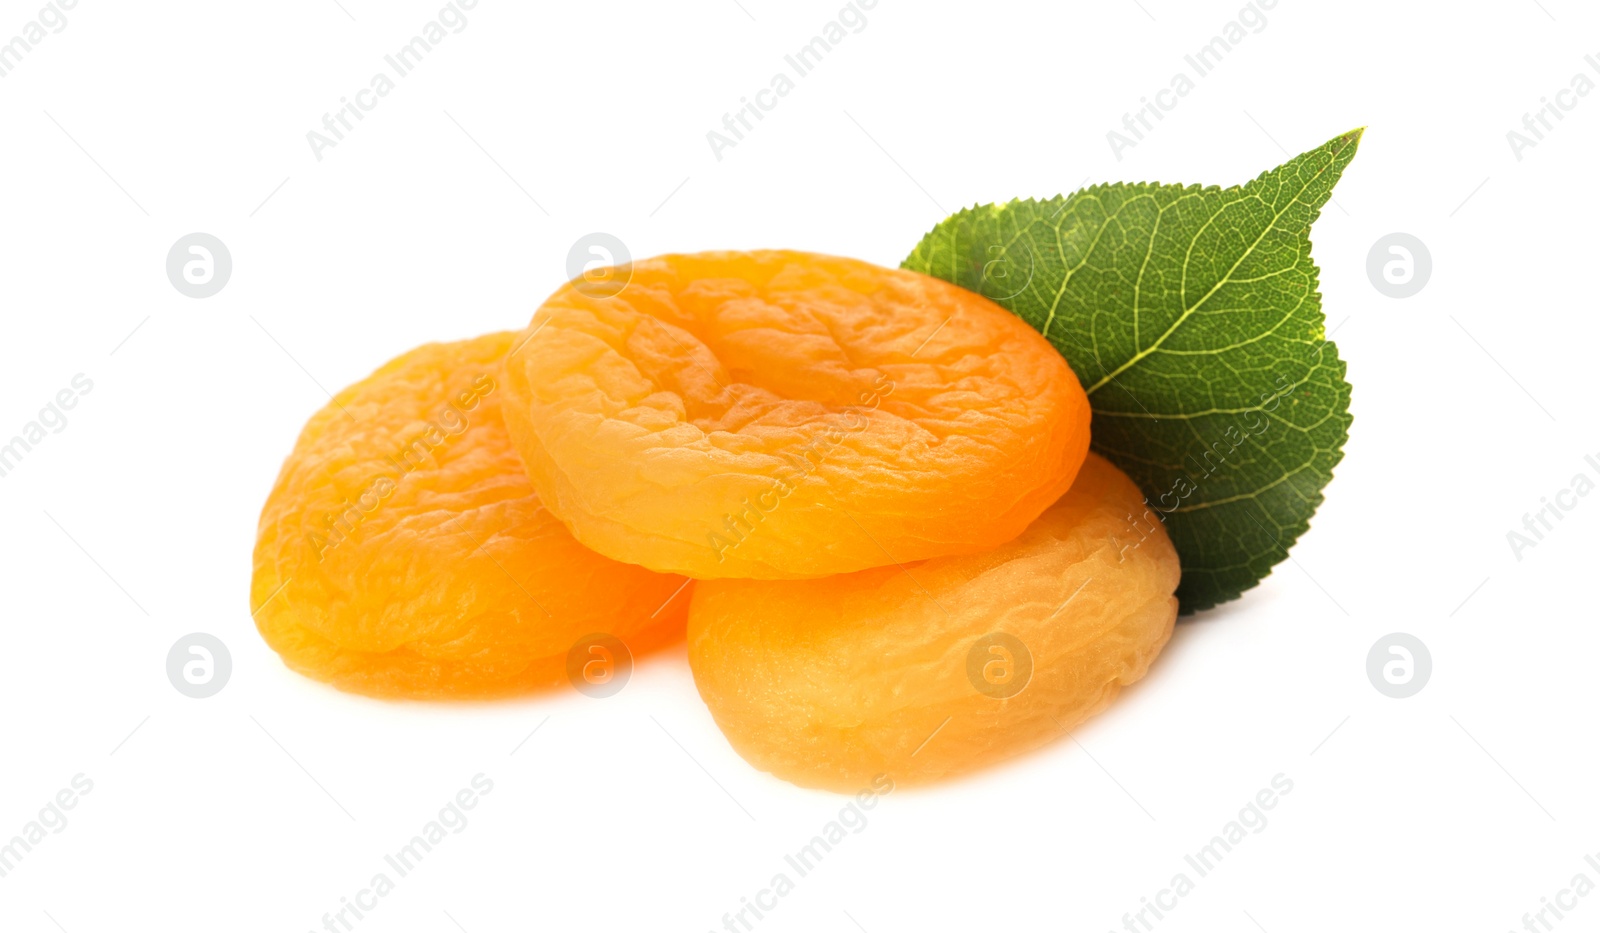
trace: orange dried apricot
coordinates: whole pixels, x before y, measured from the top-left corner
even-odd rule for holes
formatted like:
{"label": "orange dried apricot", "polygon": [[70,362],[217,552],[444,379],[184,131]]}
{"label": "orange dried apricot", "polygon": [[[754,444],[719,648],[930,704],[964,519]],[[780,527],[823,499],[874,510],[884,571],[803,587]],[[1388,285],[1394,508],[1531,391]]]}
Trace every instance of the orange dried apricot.
{"label": "orange dried apricot", "polygon": [[667,255],[614,270],[604,278],[625,288],[594,288],[592,279],[577,279],[548,298],[507,360],[505,417],[540,497],[582,543],[617,560],[698,578],[809,578],[917,559],[987,550],[1015,537],[1068,488],[1088,449],[1090,409],[1081,386],[1058,352],[1026,323],[982,296],[923,274],[791,250]]}
{"label": "orange dried apricot", "polygon": [[1177,611],[1178,558],[1161,525],[1146,510],[1140,490],[1111,463],[1091,454],[1070,490],[1014,540],[983,553],[912,562],[813,581],[720,580],[697,584],[689,613],[688,654],[699,691],[731,744],[747,761],[792,783],[849,792],[886,773],[898,784],[926,781],[974,769],[1047,743],[1106,706],[1122,686],[1140,679],[1170,636]]}
{"label": "orange dried apricot", "polygon": [[609,633],[635,654],[679,636],[688,602],[677,594],[685,579],[610,560],[580,545],[535,496],[501,418],[501,361],[518,334],[500,333],[462,342],[424,345],[397,358],[339,394],[308,422],[263,508],[254,559],[252,602],[260,634],[292,669],[348,691],[394,697],[471,697],[499,695],[556,684],[563,678],[569,649],[586,634]]}

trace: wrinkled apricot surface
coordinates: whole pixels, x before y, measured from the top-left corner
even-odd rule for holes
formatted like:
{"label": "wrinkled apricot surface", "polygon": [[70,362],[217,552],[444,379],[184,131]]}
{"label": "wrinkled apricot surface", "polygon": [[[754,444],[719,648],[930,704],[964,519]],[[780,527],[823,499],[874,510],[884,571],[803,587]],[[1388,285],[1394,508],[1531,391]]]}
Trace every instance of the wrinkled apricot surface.
{"label": "wrinkled apricot surface", "polygon": [[1015,540],[983,553],[912,562],[818,580],[792,581],[723,580],[697,584],[689,615],[688,653],[698,689],[732,746],[751,764],[797,784],[854,793],[882,773],[899,783],[916,783],[977,768],[1049,742],[1107,705],[1122,686],[1140,679],[1169,638],[1177,612],[1178,558],[1133,482],[1104,459],[1090,454],[1073,487]]}
{"label": "wrinkled apricot surface", "polygon": [[985,551],[1015,537],[1069,486],[1088,449],[1090,412],[1084,391],[1057,351],[1026,323],[982,296],[924,275],[841,258],[785,250],[661,256],[613,271],[612,280],[628,282],[616,295],[580,278],[547,299],[507,362],[506,419],[541,497],[583,543],[615,559],[698,578],[808,578],[945,555]]}
{"label": "wrinkled apricot surface", "polygon": [[685,580],[610,560],[581,546],[535,496],[501,419],[501,360],[518,335],[506,332],[457,343],[429,344],[403,355],[341,393],[308,421],[262,511],[254,562],[252,606],[260,633],[292,669],[345,690],[374,695],[405,697],[487,697],[556,684],[564,678],[567,653],[577,640],[591,633],[610,633],[636,654],[679,635],[686,610],[685,594],[672,599]]}

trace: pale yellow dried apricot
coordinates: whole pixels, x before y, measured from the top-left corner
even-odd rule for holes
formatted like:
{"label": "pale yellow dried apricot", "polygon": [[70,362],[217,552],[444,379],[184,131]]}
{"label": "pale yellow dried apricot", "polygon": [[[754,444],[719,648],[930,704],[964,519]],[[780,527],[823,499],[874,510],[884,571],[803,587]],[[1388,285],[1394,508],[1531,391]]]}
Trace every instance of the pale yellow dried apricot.
{"label": "pale yellow dried apricot", "polygon": [[689,614],[688,654],[699,691],[733,747],[750,763],[796,784],[853,792],[882,774],[907,785],[971,770],[1050,742],[1107,705],[1120,688],[1141,678],[1170,636],[1177,611],[1178,558],[1165,532],[1130,479],[1101,457],[1090,455],[1070,490],[1014,540],[982,553],[911,562],[822,579],[798,581],[719,580],[697,583]]}
{"label": "pale yellow dried apricot", "polygon": [[1090,415],[1086,395],[1059,353],[1032,328],[985,297],[919,273],[804,252],[764,251],[661,256],[607,274],[607,283],[628,283],[620,291],[580,278],[546,300],[507,362],[506,420],[541,498],[584,544],[615,559],[698,578],[807,578],[938,556],[985,551],[1015,537],[1069,486],[1087,451]]}
{"label": "pale yellow dried apricot", "polygon": [[674,597],[686,580],[610,560],[580,545],[541,503],[529,483],[501,418],[501,360],[518,335],[503,332],[463,342],[425,345],[395,359],[337,396],[311,418],[286,462],[262,511],[254,560],[252,608],[263,639],[295,670],[349,691],[393,697],[473,697],[499,695],[556,684],[564,679],[569,649],[587,634],[610,634],[635,654],[681,636],[687,593]]}

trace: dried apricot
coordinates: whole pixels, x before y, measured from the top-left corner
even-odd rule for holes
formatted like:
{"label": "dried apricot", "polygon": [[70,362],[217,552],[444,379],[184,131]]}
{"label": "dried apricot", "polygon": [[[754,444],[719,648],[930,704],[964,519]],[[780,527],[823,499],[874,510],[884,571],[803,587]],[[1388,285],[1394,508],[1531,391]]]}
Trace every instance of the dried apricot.
{"label": "dried apricot", "polygon": [[1139,680],[1170,636],[1177,611],[1178,557],[1160,524],[1145,509],[1142,494],[1124,474],[1099,456],[1090,454],[1071,489],[1017,538],[990,551],[872,569],[820,580],[790,581],[721,580],[697,584],[689,615],[689,657],[699,691],[734,748],[753,765],[797,784],[852,792],[882,773],[901,783],[925,781],[992,763],[1046,743],[1106,706],[1123,685]]}
{"label": "dried apricot", "polygon": [[615,559],[698,578],[809,578],[911,560],[991,549],[1017,535],[1069,486],[1087,451],[1090,415],[1086,395],[1063,359],[1035,330],[985,297],[918,273],[803,252],[763,251],[661,256],[608,274],[606,289],[577,279],[548,298],[507,360],[505,418],[541,497],[583,543]]}
{"label": "dried apricot", "polygon": [[255,552],[252,600],[259,631],[292,669],[352,692],[404,697],[489,696],[555,684],[563,678],[569,648],[588,634],[610,634],[637,653],[680,635],[687,601],[673,596],[687,581],[611,560],[582,547],[541,503],[529,483],[501,418],[501,360],[518,335],[503,332],[464,342],[426,345],[404,354],[344,391],[311,418],[286,462],[263,509]]}

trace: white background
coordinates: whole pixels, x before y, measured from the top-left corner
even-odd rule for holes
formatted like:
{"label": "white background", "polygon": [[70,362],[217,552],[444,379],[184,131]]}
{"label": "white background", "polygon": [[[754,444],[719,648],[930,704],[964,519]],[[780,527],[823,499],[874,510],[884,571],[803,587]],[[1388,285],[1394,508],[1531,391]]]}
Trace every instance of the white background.
{"label": "white background", "polygon": [[[794,247],[897,264],[930,226],[962,205],[1073,190],[1087,179],[1239,183],[1356,125],[1368,134],[1312,235],[1327,315],[1355,388],[1352,438],[1313,528],[1278,571],[1241,601],[1184,623],[1148,678],[1071,739],[969,780],[894,794],[755,928],[767,931],[1111,930],[1152,896],[1277,773],[1295,782],[1261,833],[1251,836],[1154,928],[1164,931],[1510,930],[1569,884],[1600,846],[1595,780],[1597,495],[1517,561],[1505,536],[1600,454],[1595,406],[1594,179],[1600,93],[1581,100],[1545,140],[1515,159],[1505,136],[1600,53],[1600,16],[1576,0],[1450,4],[1286,0],[1120,162],[1105,136],[1239,12],[1239,2],[943,3],[886,0],[742,142],[715,159],[705,135],[838,13],[838,0],[526,4],[486,0],[339,145],[315,159],[305,136],[438,12],[438,2],[82,3],[0,83],[1,436],[10,437],[79,372],[95,388],[0,485],[0,837],[9,838],[80,771],[95,783],[69,819],[0,881],[0,930],[315,930],[478,772],[495,781],[463,832],[450,838],[355,928],[366,931],[712,930],[764,886],[844,802],[755,772],[728,747],[697,696],[680,647],[642,661],[626,690],[603,702],[569,692],[492,705],[387,704],[340,694],[289,673],[253,632],[247,596],[256,513],[303,421],[336,390],[417,343],[521,326],[565,274],[568,247],[592,230],[619,235],[636,256],[711,248]],[[1392,701],[1367,682],[1367,649],[1391,631],[1413,632],[1432,648],[1434,678],[1416,698]],[[164,275],[168,247],[194,230],[219,235],[234,255],[233,280],[206,301],[180,296]],[[1415,298],[1385,299],[1366,277],[1368,248],[1395,230],[1420,236],[1433,254],[1433,279]],[[232,647],[232,682],[207,701],[179,696],[163,669],[172,642],[200,630]],[[38,14],[39,0],[3,0],[0,41]],[[1590,894],[1556,929],[1596,929],[1600,896]]]}

